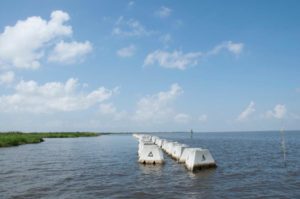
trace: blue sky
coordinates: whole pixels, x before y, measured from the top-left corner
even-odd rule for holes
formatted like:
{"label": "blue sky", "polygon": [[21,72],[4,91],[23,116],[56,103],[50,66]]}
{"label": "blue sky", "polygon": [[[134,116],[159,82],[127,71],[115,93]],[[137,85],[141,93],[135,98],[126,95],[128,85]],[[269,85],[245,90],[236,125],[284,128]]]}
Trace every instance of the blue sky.
{"label": "blue sky", "polygon": [[299,66],[300,38],[300,3],[296,1],[191,1],[36,1],[10,1],[0,2],[0,130],[49,131],[186,131],[192,128],[196,131],[234,131],[286,129],[300,129],[300,70]]}

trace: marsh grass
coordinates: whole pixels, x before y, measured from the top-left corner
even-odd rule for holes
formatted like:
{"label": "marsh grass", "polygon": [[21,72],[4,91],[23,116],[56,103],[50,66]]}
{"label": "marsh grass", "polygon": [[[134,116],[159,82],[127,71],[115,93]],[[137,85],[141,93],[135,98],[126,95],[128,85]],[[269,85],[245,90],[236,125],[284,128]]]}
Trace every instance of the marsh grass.
{"label": "marsh grass", "polygon": [[3,133],[0,133],[0,147],[18,146],[19,145],[26,144],[39,143],[44,141],[43,137],[44,138],[67,138],[86,137],[99,136],[100,134],[99,133],[87,132],[54,132],[36,133],[32,133],[12,132],[7,132]]}

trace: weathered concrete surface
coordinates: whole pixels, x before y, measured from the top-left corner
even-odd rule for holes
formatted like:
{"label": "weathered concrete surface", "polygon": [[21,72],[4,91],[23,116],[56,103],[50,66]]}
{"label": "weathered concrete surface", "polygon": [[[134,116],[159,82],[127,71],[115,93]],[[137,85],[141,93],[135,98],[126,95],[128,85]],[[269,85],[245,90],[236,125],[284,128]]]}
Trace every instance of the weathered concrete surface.
{"label": "weathered concrete surface", "polygon": [[144,143],[140,145],[142,146],[141,147],[139,153],[139,158],[138,162],[145,164],[160,164],[164,163],[164,159],[163,154],[161,150],[157,145],[148,143]]}
{"label": "weathered concrete surface", "polygon": [[185,165],[188,169],[189,170],[194,171],[198,169],[216,167],[216,163],[208,149],[204,149],[198,148],[199,149],[195,149],[189,150],[189,152],[186,161],[185,160]]}

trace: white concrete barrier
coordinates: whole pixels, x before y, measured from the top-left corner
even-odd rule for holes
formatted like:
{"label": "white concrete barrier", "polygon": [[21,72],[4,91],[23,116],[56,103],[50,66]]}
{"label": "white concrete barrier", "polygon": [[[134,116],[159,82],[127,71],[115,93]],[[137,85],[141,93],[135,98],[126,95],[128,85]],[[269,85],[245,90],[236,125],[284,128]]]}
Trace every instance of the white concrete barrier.
{"label": "white concrete barrier", "polygon": [[208,149],[204,149],[198,148],[197,149],[193,149],[189,151],[185,164],[188,169],[192,171],[199,169],[206,168],[216,167],[216,163]]}
{"label": "white concrete barrier", "polygon": [[134,138],[135,137],[137,139],[139,139],[141,135],[142,134],[132,134]]}
{"label": "white concrete barrier", "polygon": [[165,140],[164,140],[162,144],[162,148],[165,152],[168,145],[169,141]]}
{"label": "white concrete barrier", "polygon": [[152,144],[152,137],[148,135],[143,135],[139,137],[139,143],[140,141],[147,142],[151,142]]}
{"label": "white concrete barrier", "polygon": [[134,134],[133,136],[137,138],[139,143],[138,146],[138,154],[140,157],[140,153],[142,149],[142,148],[145,143],[152,144],[151,137],[152,136],[141,134]]}
{"label": "white concrete barrier", "polygon": [[167,141],[166,142],[165,141],[163,145],[163,149],[167,154],[168,152],[167,151],[171,143],[171,141]]}
{"label": "white concrete barrier", "polygon": [[181,163],[185,163],[188,156],[191,150],[196,149],[198,148],[184,148],[182,153],[180,157],[178,162]]}
{"label": "white concrete barrier", "polygon": [[149,144],[153,144],[150,142],[146,142],[140,141],[138,145],[138,156],[140,156],[142,150],[144,145],[145,145],[145,143]]}
{"label": "white concrete barrier", "polygon": [[168,142],[166,146],[165,151],[169,156],[172,149],[174,143],[172,142]]}
{"label": "white concrete barrier", "polygon": [[160,164],[164,163],[164,159],[163,154],[161,150],[157,145],[148,143],[143,143],[140,150],[139,154],[139,158],[138,162],[145,164]]}
{"label": "white concrete barrier", "polygon": [[155,140],[154,144],[158,145],[156,144],[158,144],[158,141],[159,143],[161,139],[157,137]]}
{"label": "white concrete barrier", "polygon": [[166,152],[167,154],[172,155],[174,145],[179,144],[178,142],[169,142],[166,148]]}
{"label": "white concrete barrier", "polygon": [[177,144],[173,145],[172,155],[171,153],[172,158],[177,159],[175,160],[179,160],[182,154],[184,149],[188,147],[187,145],[183,144]]}
{"label": "white concrete barrier", "polygon": [[163,143],[165,140],[163,139],[157,139],[156,144],[157,146],[162,147]]}
{"label": "white concrete barrier", "polygon": [[153,143],[155,143],[156,139],[158,139],[158,137],[156,136],[152,136],[152,138],[151,138]]}
{"label": "white concrete barrier", "polygon": [[188,148],[188,146],[184,144],[179,144],[181,143],[166,140],[158,137],[145,134],[132,134],[139,141],[138,148],[138,162],[146,164],[159,164],[164,163],[164,159],[162,149],[173,158],[177,160],[180,163],[184,163],[187,168],[192,171],[199,169],[212,167],[216,167],[216,163],[208,149],[194,148]]}

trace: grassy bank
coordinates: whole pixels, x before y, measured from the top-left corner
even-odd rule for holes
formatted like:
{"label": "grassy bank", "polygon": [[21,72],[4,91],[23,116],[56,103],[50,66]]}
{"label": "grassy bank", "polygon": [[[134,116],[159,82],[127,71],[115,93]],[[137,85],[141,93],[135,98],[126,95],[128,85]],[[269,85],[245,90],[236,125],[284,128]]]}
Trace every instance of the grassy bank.
{"label": "grassy bank", "polygon": [[66,132],[36,133],[32,133],[12,132],[9,132],[5,133],[0,133],[0,147],[18,146],[22,144],[39,143],[44,141],[43,137],[44,138],[67,138],[84,137],[88,137],[97,136],[101,135],[99,133],[85,132]]}

